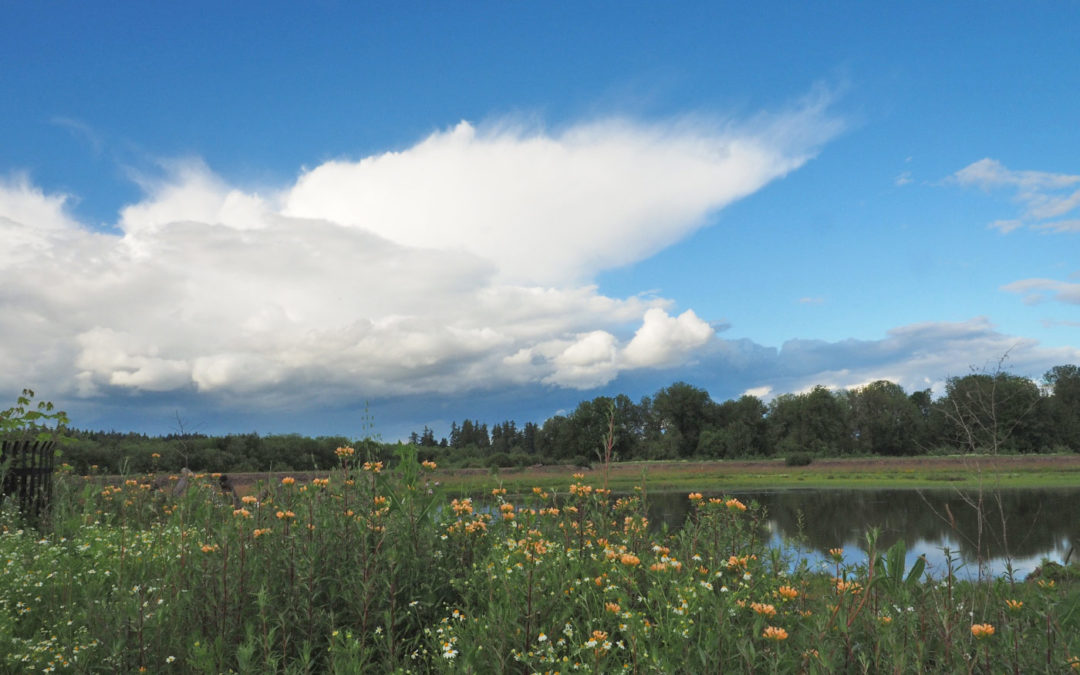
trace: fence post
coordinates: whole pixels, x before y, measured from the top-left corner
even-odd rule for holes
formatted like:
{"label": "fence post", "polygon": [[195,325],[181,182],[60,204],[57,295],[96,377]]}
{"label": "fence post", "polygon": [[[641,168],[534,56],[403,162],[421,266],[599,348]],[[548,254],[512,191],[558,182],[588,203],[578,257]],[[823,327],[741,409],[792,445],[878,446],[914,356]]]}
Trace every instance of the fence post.
{"label": "fence post", "polygon": [[0,466],[4,466],[2,493],[4,497],[17,496],[19,507],[25,516],[37,518],[48,508],[52,494],[55,441],[7,440],[0,443]]}

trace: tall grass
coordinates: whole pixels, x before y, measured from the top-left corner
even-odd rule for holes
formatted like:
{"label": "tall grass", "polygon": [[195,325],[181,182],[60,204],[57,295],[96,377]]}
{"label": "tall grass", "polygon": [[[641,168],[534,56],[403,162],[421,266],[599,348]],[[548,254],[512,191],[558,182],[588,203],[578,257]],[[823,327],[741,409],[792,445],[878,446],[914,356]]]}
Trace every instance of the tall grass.
{"label": "tall grass", "polygon": [[731,499],[706,499],[692,492],[693,513],[685,527],[672,534],[649,527],[643,491],[619,497],[578,477],[562,491],[538,489],[514,495],[496,486],[472,498],[439,494],[432,466],[404,447],[393,470],[342,447],[339,468],[328,478],[302,484],[288,478],[260,486],[241,502],[221,493],[215,476],[200,476],[181,492],[180,477],[142,475],[111,484],[92,477],[60,476],[50,524],[41,531],[24,527],[13,510],[0,513],[0,668],[5,672],[383,673],[388,672],[745,672],[750,673],[1059,672],[1080,668],[1080,607],[1076,585],[1066,576],[1029,583],[959,581],[951,571],[938,581],[922,578],[922,568],[905,569],[903,544],[879,553],[871,535],[864,564],[849,565],[839,550],[827,569],[810,569],[767,547],[760,508]]}

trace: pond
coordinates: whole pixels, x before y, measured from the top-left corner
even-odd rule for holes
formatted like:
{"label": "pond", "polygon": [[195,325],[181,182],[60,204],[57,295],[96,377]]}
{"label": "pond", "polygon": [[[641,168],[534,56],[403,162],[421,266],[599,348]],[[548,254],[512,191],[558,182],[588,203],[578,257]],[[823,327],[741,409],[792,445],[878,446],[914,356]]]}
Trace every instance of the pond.
{"label": "pond", "polygon": [[[879,531],[878,550],[882,552],[901,538],[907,543],[909,567],[920,555],[926,555],[928,572],[935,577],[943,577],[948,569],[945,548],[951,552],[958,577],[978,579],[981,560],[984,576],[1004,576],[1010,562],[1016,579],[1020,580],[1036,569],[1044,558],[1057,562],[1076,561],[1080,552],[1071,552],[1080,541],[1080,489],[1017,489],[983,492],[981,528],[977,492],[950,490],[855,490],[789,489],[769,491],[734,491],[725,493],[747,503],[755,501],[767,509],[766,526],[774,544],[815,565],[822,564],[830,548],[843,547],[847,563],[865,563],[866,531],[876,527]],[[685,522],[691,504],[684,493],[653,493],[648,495],[649,518],[654,525],[677,529]],[[706,497],[722,496],[703,492]]]}

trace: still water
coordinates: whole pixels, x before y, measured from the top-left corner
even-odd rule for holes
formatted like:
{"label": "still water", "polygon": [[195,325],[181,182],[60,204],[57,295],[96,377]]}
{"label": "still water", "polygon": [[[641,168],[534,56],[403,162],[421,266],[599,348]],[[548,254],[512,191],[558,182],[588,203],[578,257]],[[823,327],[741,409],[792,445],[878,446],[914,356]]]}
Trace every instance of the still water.
{"label": "still water", "polygon": [[[789,489],[770,491],[733,491],[723,496],[734,496],[747,503],[755,501],[767,510],[766,526],[773,546],[779,546],[814,565],[821,564],[830,548],[843,547],[848,563],[865,563],[866,533],[873,526],[879,529],[878,550],[882,552],[901,538],[907,543],[909,567],[920,554],[927,557],[927,572],[936,577],[944,576],[947,569],[945,548],[951,552],[958,577],[978,578],[980,558],[984,577],[1005,575],[1010,564],[1016,579],[1021,579],[1038,567],[1043,558],[1058,562],[1077,561],[1080,551],[1071,552],[1080,541],[1080,489],[1017,489],[983,493],[981,528],[978,507],[979,493],[953,490],[839,490]],[[666,526],[670,530],[681,528],[691,507],[685,493],[648,494],[649,517],[654,526]]]}

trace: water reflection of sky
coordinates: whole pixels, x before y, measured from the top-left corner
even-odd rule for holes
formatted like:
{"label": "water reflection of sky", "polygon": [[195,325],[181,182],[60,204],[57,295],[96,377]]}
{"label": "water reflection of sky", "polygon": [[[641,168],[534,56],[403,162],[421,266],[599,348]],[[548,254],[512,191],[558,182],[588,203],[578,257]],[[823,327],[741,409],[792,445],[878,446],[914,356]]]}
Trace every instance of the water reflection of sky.
{"label": "water reflection of sky", "polygon": [[[908,544],[905,570],[909,570],[922,554],[927,560],[924,574],[936,579],[945,578],[949,569],[948,557],[952,556],[952,568],[955,576],[964,579],[978,579],[979,567],[977,559],[961,554],[956,541],[946,537],[933,541],[920,539]],[[1052,550],[1043,554],[1012,558],[994,557],[983,561],[983,578],[1005,577],[1010,565],[1015,579],[1022,580],[1042,564],[1044,558],[1062,564],[1069,550],[1069,538],[1062,538]],[[779,548],[792,556],[793,564],[802,559],[814,570],[835,571],[835,565],[828,554],[809,547],[799,548],[789,541],[778,531],[775,521],[768,521],[767,525],[771,531],[770,547]],[[868,553],[860,547],[866,547],[865,539],[853,538],[838,545],[844,549],[843,562],[845,566],[866,565],[868,561]],[[950,553],[947,557],[946,548]]]}
{"label": "water reflection of sky", "polygon": [[[797,559],[804,559],[813,567],[834,568],[826,551],[842,546],[847,565],[867,564],[865,533],[871,528],[879,529],[878,552],[883,553],[899,539],[907,543],[907,569],[923,554],[927,558],[926,572],[935,578],[945,577],[950,567],[945,550],[950,550],[954,575],[971,580],[980,577],[980,550],[982,577],[998,577],[1006,575],[1010,567],[1015,578],[1021,581],[1047,559],[1061,564],[1080,540],[1080,519],[1062,517],[1080,503],[1080,489],[1037,489],[988,491],[980,495],[951,490],[841,490],[797,489],[783,490],[734,491],[729,494],[710,493],[706,496],[735,496],[747,503],[756,502],[765,508],[771,546],[781,548]],[[685,494],[650,494],[649,516],[672,531],[682,526],[691,508]]]}

